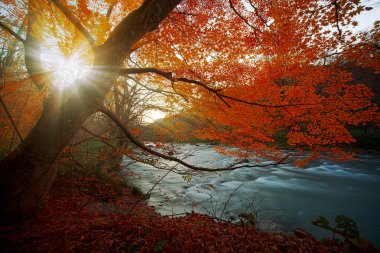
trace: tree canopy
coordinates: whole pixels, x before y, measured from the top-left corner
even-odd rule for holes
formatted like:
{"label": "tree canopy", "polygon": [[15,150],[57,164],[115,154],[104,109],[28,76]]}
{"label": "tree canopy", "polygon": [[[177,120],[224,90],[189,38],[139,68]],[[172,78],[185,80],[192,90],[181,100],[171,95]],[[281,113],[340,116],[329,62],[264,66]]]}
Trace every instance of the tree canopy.
{"label": "tree canopy", "polygon": [[[354,66],[372,69],[375,73],[379,73],[379,21],[366,31],[352,32],[358,24],[354,17],[369,10],[357,0],[339,1],[222,0],[218,1],[181,0],[147,0],[143,1],[89,0],[17,1],[8,0],[1,3],[1,97],[3,112],[1,118],[2,138],[10,140],[11,152],[2,160],[1,181],[2,204],[10,206],[1,211],[8,214],[16,209],[28,216],[26,209],[34,209],[28,198],[41,199],[45,195],[51,180],[55,175],[55,164],[64,147],[90,117],[101,112],[108,116],[135,145],[152,154],[181,163],[191,169],[208,170],[187,164],[174,156],[151,149],[138,139],[138,131],[131,131],[132,126],[144,123],[144,119],[160,112],[170,115],[192,115],[205,126],[195,132],[199,139],[210,139],[224,145],[239,147],[239,151],[233,153],[255,161],[262,156],[282,163],[287,157],[276,145],[276,135],[283,134],[289,147],[298,151],[309,150],[307,160],[317,158],[327,153],[333,158],[348,157],[342,147],[355,141],[348,130],[349,126],[379,124],[379,113],[370,88],[354,81],[347,67]],[[22,189],[33,188],[43,193],[31,196]],[[11,185],[7,182],[20,181],[30,177],[30,183]],[[17,206],[10,204],[15,197],[23,203]],[[17,134],[20,145],[16,148],[13,144]],[[223,169],[238,168],[236,164]],[[221,148],[221,152],[232,153]]]}

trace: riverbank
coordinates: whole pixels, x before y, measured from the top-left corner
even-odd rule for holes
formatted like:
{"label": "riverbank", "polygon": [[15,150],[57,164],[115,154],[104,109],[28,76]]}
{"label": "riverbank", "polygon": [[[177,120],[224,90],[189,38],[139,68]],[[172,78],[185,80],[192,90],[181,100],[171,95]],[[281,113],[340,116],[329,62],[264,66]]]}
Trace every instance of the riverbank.
{"label": "riverbank", "polygon": [[110,179],[99,178],[94,175],[68,175],[58,177],[42,209],[34,219],[16,226],[0,227],[0,247],[2,252],[361,252],[380,252],[371,245],[359,249],[347,243],[328,240],[317,240],[304,231],[299,230],[291,234],[262,232],[247,224],[236,225],[224,222],[218,222],[209,217],[193,213],[182,217],[172,218],[161,216],[141,200],[142,195],[137,190],[122,185]]}

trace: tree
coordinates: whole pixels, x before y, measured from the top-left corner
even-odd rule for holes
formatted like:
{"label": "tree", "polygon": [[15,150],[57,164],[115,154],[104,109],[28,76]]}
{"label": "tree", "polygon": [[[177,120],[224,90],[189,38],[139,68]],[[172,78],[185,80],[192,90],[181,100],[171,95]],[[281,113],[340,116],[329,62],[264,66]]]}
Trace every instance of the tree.
{"label": "tree", "polygon": [[[57,161],[64,147],[90,116],[100,110],[117,124],[130,141],[147,152],[179,163],[191,169],[205,171],[235,169],[240,166],[241,161],[225,168],[212,169],[193,166],[175,157],[155,151],[141,143],[113,112],[104,107],[104,100],[120,76],[133,76],[140,83],[151,90],[165,95],[165,107],[188,111],[213,123],[211,127],[198,134],[203,138],[212,138],[224,143],[252,150],[248,153],[239,152],[245,158],[270,157],[281,163],[288,157],[275,150],[273,135],[280,130],[286,131],[288,143],[297,149],[311,148],[314,153],[309,157],[314,158],[329,149],[335,155],[342,156],[339,145],[354,141],[345,127],[349,125],[369,122],[378,120],[377,107],[369,101],[373,93],[365,86],[349,84],[350,76],[335,66],[332,61],[327,65],[325,59],[330,60],[331,55],[355,54],[358,60],[378,70],[378,40],[362,48],[360,42],[369,36],[357,36],[345,28],[355,24],[353,17],[365,9],[356,1],[240,1],[156,0],[134,1],[61,1],[57,0],[20,2],[6,0],[2,5],[10,14],[0,24],[8,39],[14,38],[21,42],[25,51],[25,66],[31,79],[43,98],[43,108],[40,117],[21,144],[0,162],[0,219],[3,224],[23,220],[33,215],[49,189],[56,175]],[[42,54],[50,42],[59,47],[65,56],[70,56],[80,49],[91,64],[86,74],[75,81],[75,85],[62,91],[54,85],[54,72],[44,70]],[[15,33],[16,21],[26,18],[28,22],[27,32]],[[360,52],[371,50],[370,60],[360,59]]]}

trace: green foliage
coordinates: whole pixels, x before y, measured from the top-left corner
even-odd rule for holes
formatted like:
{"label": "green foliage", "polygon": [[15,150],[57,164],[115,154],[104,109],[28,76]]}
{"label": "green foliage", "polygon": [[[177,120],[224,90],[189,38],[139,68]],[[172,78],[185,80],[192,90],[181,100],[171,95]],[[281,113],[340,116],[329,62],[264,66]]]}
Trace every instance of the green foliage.
{"label": "green foliage", "polygon": [[336,224],[336,229],[340,234],[345,235],[345,237],[353,238],[357,238],[361,235],[360,234],[356,225],[356,224],[352,219],[347,217],[343,215],[340,215],[336,217],[335,221],[337,225]]}
{"label": "green foliage", "polygon": [[186,175],[182,175],[182,179],[188,183],[192,180],[192,175],[190,174],[184,174]]}
{"label": "green foliage", "polygon": [[328,230],[332,230],[334,229],[330,227],[329,224],[328,220],[324,217],[323,216],[319,216],[318,218],[313,221],[312,220],[312,224],[321,228]]}
{"label": "green foliage", "polygon": [[347,242],[358,247],[365,247],[371,243],[361,236],[356,224],[353,219],[343,215],[338,215],[335,219],[336,224],[334,227],[330,226],[329,222],[324,216],[320,216],[316,219],[312,221],[312,224],[319,227],[323,229],[332,231],[334,240],[336,234],[342,236],[345,240]]}
{"label": "green foliage", "polygon": [[320,216],[312,222],[312,224],[321,228],[332,231],[334,235],[335,234],[336,234],[340,235],[346,239],[352,239],[357,238],[361,235],[360,234],[355,222],[350,218],[346,216],[342,215],[338,215],[335,219],[336,224],[335,227],[331,227],[328,221],[325,217],[321,216]]}

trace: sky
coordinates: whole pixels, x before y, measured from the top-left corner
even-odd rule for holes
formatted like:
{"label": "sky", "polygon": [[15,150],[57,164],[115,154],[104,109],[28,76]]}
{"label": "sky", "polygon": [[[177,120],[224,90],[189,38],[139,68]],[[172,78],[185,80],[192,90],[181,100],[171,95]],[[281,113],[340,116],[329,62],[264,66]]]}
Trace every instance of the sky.
{"label": "sky", "polygon": [[353,30],[358,31],[365,30],[371,27],[376,20],[380,20],[380,0],[361,0],[362,4],[367,7],[372,7],[373,9],[369,11],[365,11],[355,18],[356,22],[357,20],[359,24],[360,25]]}

